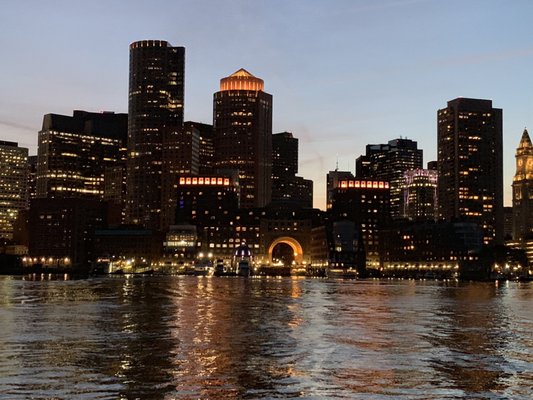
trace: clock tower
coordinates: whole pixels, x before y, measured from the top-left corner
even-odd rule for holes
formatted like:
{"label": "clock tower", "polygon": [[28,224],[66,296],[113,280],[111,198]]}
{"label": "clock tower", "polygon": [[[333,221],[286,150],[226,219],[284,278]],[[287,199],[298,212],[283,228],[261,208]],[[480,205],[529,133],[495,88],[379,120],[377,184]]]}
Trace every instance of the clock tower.
{"label": "clock tower", "polygon": [[528,129],[524,129],[521,140],[516,152],[516,172],[513,179],[513,240],[525,246],[528,238],[533,240],[533,146],[527,130]]}

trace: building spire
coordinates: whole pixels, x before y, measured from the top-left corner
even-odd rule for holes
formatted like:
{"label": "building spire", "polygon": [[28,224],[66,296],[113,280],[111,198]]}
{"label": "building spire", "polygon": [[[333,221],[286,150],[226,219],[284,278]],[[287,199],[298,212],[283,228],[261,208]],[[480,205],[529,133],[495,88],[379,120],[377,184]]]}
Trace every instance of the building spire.
{"label": "building spire", "polygon": [[524,128],[524,129],[519,146],[519,148],[528,148],[532,147],[532,143],[528,133],[527,128]]}

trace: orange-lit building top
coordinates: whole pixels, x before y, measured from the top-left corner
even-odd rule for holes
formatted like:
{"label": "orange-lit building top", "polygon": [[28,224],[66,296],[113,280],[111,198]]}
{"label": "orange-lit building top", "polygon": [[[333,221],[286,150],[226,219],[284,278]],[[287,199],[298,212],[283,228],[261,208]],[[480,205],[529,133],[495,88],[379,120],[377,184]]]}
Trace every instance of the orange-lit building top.
{"label": "orange-lit building top", "polygon": [[264,91],[264,81],[261,79],[256,77],[244,69],[242,68],[229,76],[221,79],[220,84],[220,91],[241,90],[260,91]]}
{"label": "orange-lit building top", "polygon": [[342,180],[337,183],[337,188],[358,188],[379,189],[389,189],[389,182],[384,181],[364,180]]}

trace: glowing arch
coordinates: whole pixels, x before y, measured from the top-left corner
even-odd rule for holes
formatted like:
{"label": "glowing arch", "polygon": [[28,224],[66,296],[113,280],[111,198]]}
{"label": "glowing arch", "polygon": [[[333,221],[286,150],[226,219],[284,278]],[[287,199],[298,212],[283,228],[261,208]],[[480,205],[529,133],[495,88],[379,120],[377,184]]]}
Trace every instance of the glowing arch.
{"label": "glowing arch", "polygon": [[297,264],[301,264],[303,261],[303,251],[302,247],[299,242],[295,239],[287,236],[288,237],[280,237],[274,240],[269,247],[268,252],[269,260],[272,264],[272,254],[275,246],[281,243],[285,243],[291,247],[294,253],[294,260]]}

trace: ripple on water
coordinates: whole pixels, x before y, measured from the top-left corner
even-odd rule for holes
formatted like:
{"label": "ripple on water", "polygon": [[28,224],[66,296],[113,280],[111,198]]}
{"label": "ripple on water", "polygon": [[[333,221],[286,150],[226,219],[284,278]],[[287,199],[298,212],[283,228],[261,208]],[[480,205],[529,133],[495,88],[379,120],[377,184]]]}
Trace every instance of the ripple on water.
{"label": "ripple on water", "polygon": [[462,284],[446,282],[384,281],[329,281],[298,279],[228,279],[184,277],[116,277],[74,281],[28,281],[0,277],[0,398],[153,399],[254,399],[258,398],[419,399],[530,399],[533,385],[533,320],[531,311],[533,285],[512,283],[503,287],[487,284]]}

